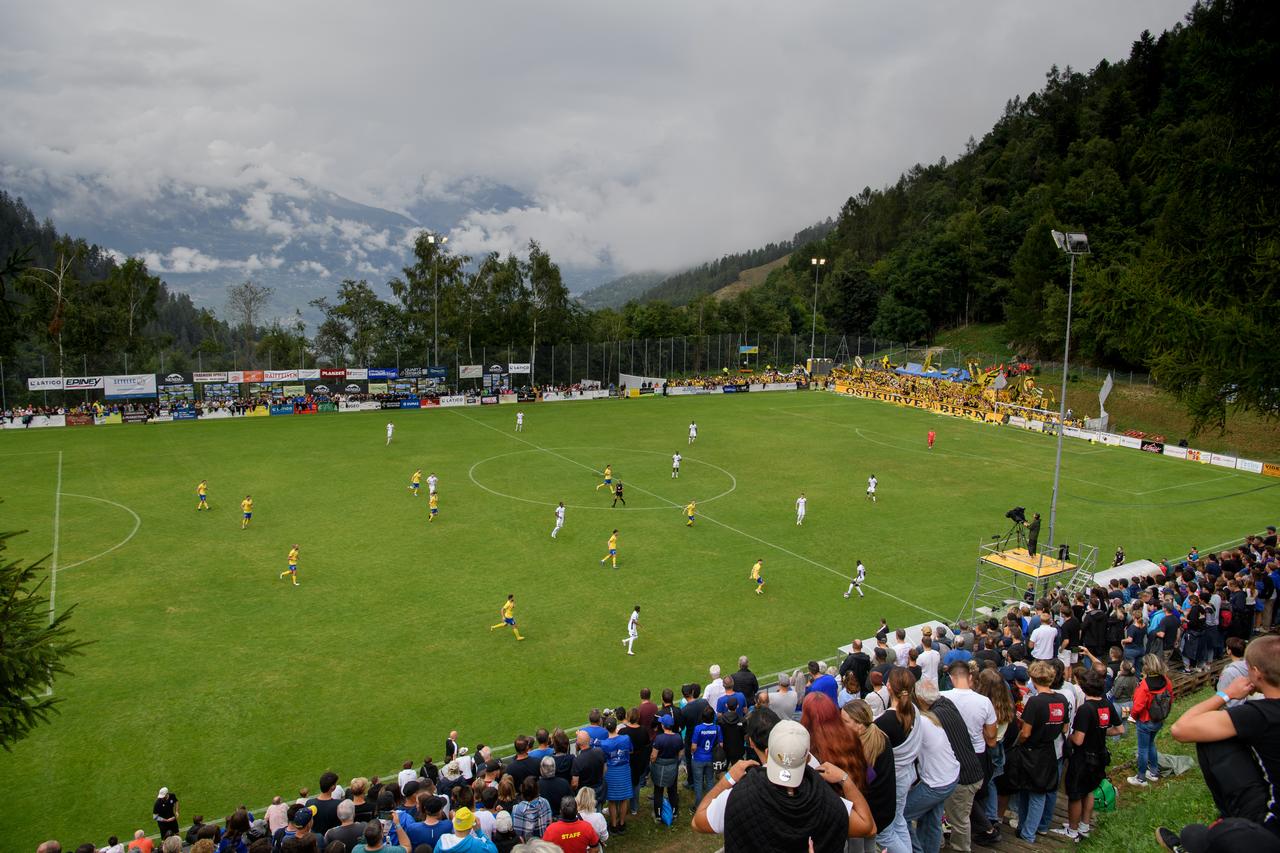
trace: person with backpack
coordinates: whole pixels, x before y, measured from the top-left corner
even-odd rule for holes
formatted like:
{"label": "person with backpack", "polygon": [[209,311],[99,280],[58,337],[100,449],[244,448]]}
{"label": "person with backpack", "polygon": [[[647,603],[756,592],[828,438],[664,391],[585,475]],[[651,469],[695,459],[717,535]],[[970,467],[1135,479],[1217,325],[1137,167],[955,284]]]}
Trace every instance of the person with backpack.
{"label": "person with backpack", "polygon": [[1163,656],[1149,653],[1143,660],[1143,677],[1136,687],[1129,720],[1135,723],[1137,735],[1137,773],[1126,780],[1132,785],[1144,786],[1159,779],[1158,755],[1155,743],[1157,734],[1171,710],[1173,697],[1172,686]]}
{"label": "person with backpack", "polygon": [[1123,731],[1118,712],[1105,694],[1105,677],[1098,670],[1088,670],[1080,676],[1079,685],[1087,698],[1076,711],[1069,740],[1073,746],[1066,765],[1065,786],[1069,802],[1067,824],[1052,831],[1074,841],[1087,837],[1091,828],[1094,799],[1093,792],[1106,776],[1106,768],[1110,761],[1110,754],[1106,746],[1106,737],[1121,735]]}

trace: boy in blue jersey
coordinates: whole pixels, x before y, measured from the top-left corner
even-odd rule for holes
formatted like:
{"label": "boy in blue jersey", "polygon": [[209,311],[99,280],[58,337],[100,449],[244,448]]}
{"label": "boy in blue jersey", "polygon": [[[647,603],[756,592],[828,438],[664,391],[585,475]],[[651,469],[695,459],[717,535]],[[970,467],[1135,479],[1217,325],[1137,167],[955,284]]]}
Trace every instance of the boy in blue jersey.
{"label": "boy in blue jersey", "polygon": [[692,758],[693,782],[696,802],[701,802],[704,795],[714,784],[714,750],[717,745],[723,743],[723,736],[720,727],[715,724],[715,712],[709,705],[703,708],[700,723],[694,727],[692,738]]}

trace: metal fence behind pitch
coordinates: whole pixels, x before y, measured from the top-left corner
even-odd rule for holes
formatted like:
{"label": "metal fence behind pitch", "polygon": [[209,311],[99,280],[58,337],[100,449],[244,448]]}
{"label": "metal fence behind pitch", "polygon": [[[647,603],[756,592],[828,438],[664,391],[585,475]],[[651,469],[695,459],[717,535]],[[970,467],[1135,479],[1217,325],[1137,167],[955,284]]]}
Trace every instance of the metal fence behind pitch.
{"label": "metal fence behind pitch", "polygon": [[[461,365],[531,363],[534,374],[525,381],[540,385],[571,385],[585,379],[609,384],[617,381],[618,373],[659,377],[703,375],[770,366],[786,370],[813,355],[845,364],[859,356],[868,361],[886,356],[895,363],[925,363],[931,356],[934,367],[964,367],[976,361],[981,369],[1018,360],[970,350],[912,345],[869,336],[824,334],[815,336],[759,333],[736,333],[557,344],[458,347],[441,348],[440,361],[454,387],[467,387],[478,380],[458,380]],[[160,374],[241,369],[282,369],[318,366],[314,353],[301,352],[288,363],[246,362],[241,353],[203,351],[188,353],[170,350],[141,363],[120,353],[67,356],[62,374],[70,376],[152,372]],[[84,392],[42,392],[27,392],[27,377],[58,375],[54,353],[28,353],[20,359],[0,359],[0,407],[28,402],[54,405],[83,399]],[[365,367],[431,367],[429,353],[402,350],[388,353]],[[1109,372],[1107,368],[1072,364],[1071,374],[1100,380]],[[1150,385],[1149,374],[1115,371],[1115,381]],[[1061,363],[1027,360],[1042,373],[1058,374]],[[521,375],[512,378],[519,385]]]}

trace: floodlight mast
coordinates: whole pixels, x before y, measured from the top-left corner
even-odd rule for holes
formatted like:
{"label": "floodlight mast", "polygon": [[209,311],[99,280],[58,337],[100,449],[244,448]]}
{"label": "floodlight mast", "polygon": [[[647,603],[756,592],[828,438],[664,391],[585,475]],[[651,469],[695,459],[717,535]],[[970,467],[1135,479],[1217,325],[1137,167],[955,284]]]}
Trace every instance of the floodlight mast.
{"label": "floodlight mast", "polygon": [[818,295],[819,274],[820,270],[826,263],[828,259],[815,257],[810,260],[814,271],[814,280],[815,282],[812,315],[811,336],[811,344],[809,360],[809,370],[812,371],[815,354],[816,330],[816,303]]}
{"label": "floodlight mast", "polygon": [[1051,498],[1048,540],[1049,551],[1053,551],[1055,544],[1056,507],[1059,492],[1061,465],[1065,426],[1066,400],[1070,338],[1073,298],[1074,268],[1076,256],[1090,254],[1087,235],[1082,232],[1063,232],[1051,229],[1051,235],[1057,247],[1069,256],[1070,262],[1068,301],[1065,334],[1062,378],[1055,464],[1053,486]]}
{"label": "floodlight mast", "polygon": [[438,270],[439,256],[448,240],[448,236],[443,235],[427,234],[428,243],[439,246],[433,256],[433,355],[432,366],[439,365],[438,346]]}

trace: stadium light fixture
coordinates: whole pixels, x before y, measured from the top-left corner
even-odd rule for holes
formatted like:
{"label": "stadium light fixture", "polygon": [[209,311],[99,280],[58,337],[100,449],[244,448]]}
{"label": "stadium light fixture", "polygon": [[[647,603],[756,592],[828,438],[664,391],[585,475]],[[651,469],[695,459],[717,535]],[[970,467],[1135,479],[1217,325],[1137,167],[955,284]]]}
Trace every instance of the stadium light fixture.
{"label": "stadium light fixture", "polygon": [[1055,547],[1056,506],[1059,494],[1060,476],[1065,426],[1067,383],[1073,296],[1075,258],[1091,253],[1087,236],[1084,232],[1066,232],[1051,230],[1051,236],[1056,246],[1070,257],[1068,300],[1064,344],[1061,391],[1059,403],[1059,417],[1054,475],[1049,520],[1048,545],[1051,553]]}
{"label": "stadium light fixture", "polygon": [[[433,256],[433,357],[432,366],[439,365],[438,346],[438,270],[439,250]],[[448,241],[448,236],[443,235],[427,234],[428,243],[434,245],[439,244],[442,252],[444,246]]]}
{"label": "stadium light fixture", "polygon": [[813,370],[813,362],[815,355],[816,329],[816,304],[818,293],[819,274],[821,269],[826,263],[828,259],[815,257],[811,259],[811,265],[814,271],[814,282],[815,280],[811,327],[811,343],[809,361],[810,370]]}

